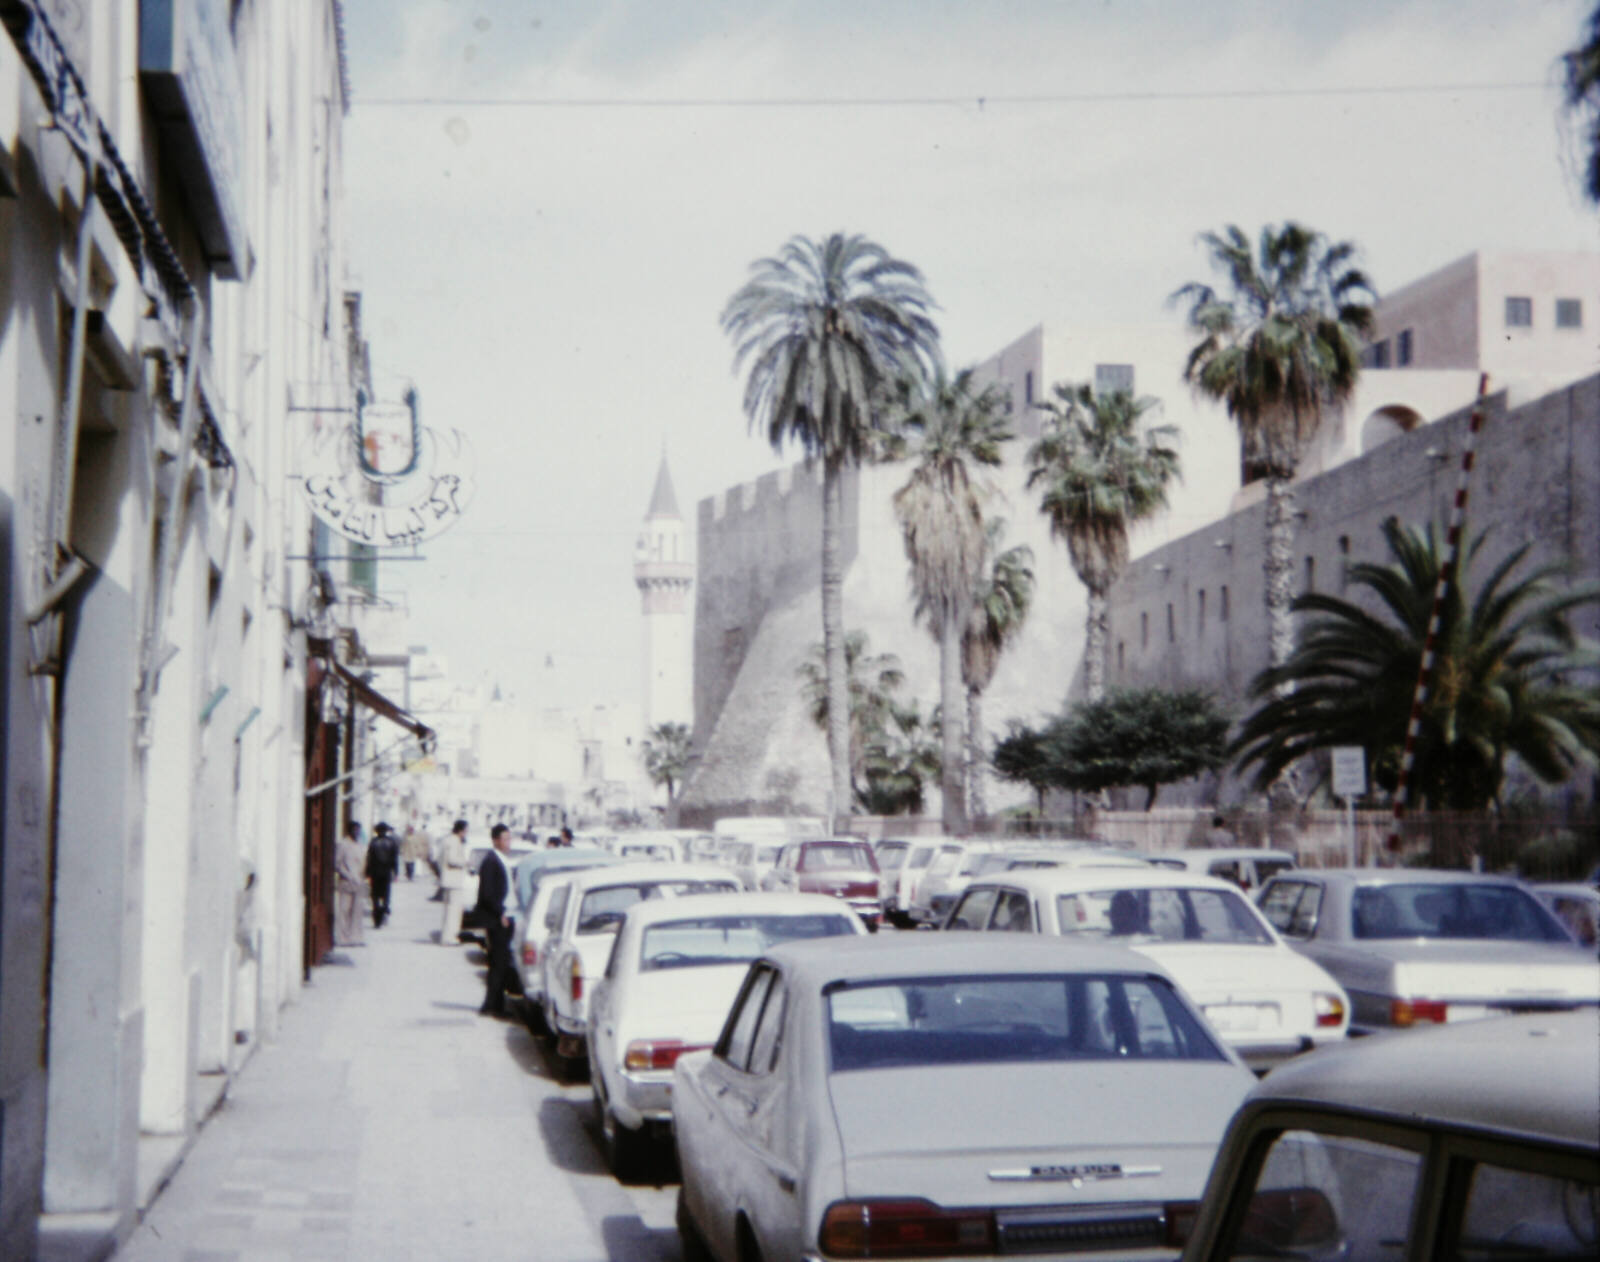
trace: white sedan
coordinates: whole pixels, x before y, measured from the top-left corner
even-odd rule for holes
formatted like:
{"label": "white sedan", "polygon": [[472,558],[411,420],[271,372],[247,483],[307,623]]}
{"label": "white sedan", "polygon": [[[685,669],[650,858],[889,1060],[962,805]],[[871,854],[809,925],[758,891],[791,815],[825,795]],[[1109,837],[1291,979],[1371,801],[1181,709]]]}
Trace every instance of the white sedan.
{"label": "white sedan", "polygon": [[1224,1128],[1254,1080],[1157,966],[1124,948],[1043,940],[877,935],[782,946],[753,963],[713,1051],[680,1057],[674,1076],[674,1134],[682,1175],[678,1221],[684,1256],[740,1262],[756,1259],[995,1257],[1020,1252],[1055,1258],[1170,1258],[1189,1226]]}
{"label": "white sedan", "polygon": [[1350,1005],[1344,990],[1325,970],[1284,943],[1258,909],[1229,881],[1186,872],[1147,867],[1139,870],[1090,868],[1009,872],[971,884],[946,920],[946,929],[1042,933],[1083,940],[1110,939],[1131,947],[1160,964],[1178,981],[1225,1041],[1254,1068],[1263,1069],[1316,1045],[1344,1039],[1348,1031]]}
{"label": "white sedan", "polygon": [[671,1074],[678,1056],[713,1045],[753,958],[784,942],[867,933],[858,916],[827,895],[750,894],[693,896],[634,904],[624,916],[604,977],[591,992],[588,1028],[588,1056],[597,1117],[609,1161],[618,1178],[632,1178],[647,1157],[653,1141],[666,1136],[671,1124]]}
{"label": "white sedan", "polygon": [[572,876],[560,920],[545,943],[543,999],[546,1025],[557,1041],[556,1054],[564,1062],[578,1061],[585,1051],[589,988],[601,976],[627,909],[641,901],[695,894],[738,893],[738,879],[716,865],[647,862],[589,869]]}

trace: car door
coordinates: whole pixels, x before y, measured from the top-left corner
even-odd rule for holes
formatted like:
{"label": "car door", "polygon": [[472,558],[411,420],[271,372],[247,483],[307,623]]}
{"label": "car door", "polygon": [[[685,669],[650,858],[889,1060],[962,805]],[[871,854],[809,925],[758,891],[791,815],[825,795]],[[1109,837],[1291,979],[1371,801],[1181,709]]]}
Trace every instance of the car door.
{"label": "car door", "polygon": [[965,930],[980,931],[986,928],[1000,892],[994,887],[979,887],[964,891],[942,927],[947,930]]}
{"label": "car door", "polygon": [[991,931],[1025,933],[1038,932],[1031,899],[1026,893],[1016,889],[1000,888],[987,928]]}
{"label": "car door", "polygon": [[800,1257],[804,1230],[800,1175],[788,1108],[791,1093],[785,1090],[784,1037],[789,1010],[788,993],[782,971],[774,971],[752,1039],[749,1058],[725,1097],[731,1112],[744,1120],[745,1152],[741,1163],[749,1173],[744,1207],[765,1258]]}

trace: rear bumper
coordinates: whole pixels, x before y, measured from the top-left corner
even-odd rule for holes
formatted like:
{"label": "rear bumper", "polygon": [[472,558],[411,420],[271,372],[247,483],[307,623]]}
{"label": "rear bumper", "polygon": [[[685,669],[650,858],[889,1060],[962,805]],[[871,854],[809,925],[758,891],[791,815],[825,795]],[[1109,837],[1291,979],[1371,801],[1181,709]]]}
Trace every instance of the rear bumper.
{"label": "rear bumper", "polygon": [[645,1076],[613,1072],[608,1085],[612,1088],[611,1108],[619,1123],[632,1130],[650,1127],[670,1133],[672,1118],[672,1074]]}

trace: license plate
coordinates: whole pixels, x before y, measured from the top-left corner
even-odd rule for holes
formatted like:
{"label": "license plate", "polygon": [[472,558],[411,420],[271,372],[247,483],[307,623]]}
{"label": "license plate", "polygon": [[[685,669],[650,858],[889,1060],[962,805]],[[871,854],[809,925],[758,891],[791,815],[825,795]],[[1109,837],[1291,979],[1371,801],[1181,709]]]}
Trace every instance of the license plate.
{"label": "license plate", "polygon": [[1258,1030],[1262,1024],[1262,1009],[1260,1005],[1214,1005],[1203,1009],[1206,1017],[1217,1031],[1224,1033],[1250,1032]]}

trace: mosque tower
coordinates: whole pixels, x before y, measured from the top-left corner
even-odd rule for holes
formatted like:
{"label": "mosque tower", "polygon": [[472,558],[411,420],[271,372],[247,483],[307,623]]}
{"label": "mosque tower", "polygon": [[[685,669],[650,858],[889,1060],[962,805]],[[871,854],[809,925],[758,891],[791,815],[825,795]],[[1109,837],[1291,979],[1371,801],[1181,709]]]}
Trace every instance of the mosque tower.
{"label": "mosque tower", "polygon": [[634,573],[642,600],[643,626],[643,714],[646,731],[665,722],[693,724],[692,669],[692,612],[690,600],[694,577],[686,525],[678,507],[664,452],[636,547]]}

